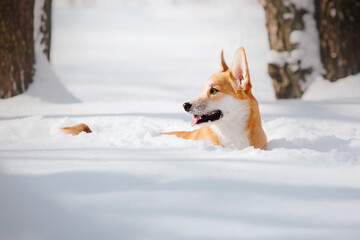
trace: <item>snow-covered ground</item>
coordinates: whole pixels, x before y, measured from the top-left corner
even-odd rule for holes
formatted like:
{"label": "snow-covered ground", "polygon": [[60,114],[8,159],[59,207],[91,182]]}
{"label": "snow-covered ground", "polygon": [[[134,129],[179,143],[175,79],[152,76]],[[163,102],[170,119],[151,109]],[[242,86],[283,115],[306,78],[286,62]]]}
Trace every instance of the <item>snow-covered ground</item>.
{"label": "snow-covered ground", "polygon": [[[54,27],[52,59],[55,72],[72,94],[84,102],[65,104],[48,94],[35,96],[44,90],[40,86],[28,94],[0,101],[0,239],[22,240],[35,239],[197,239],[360,239],[360,99],[357,93],[359,76],[346,78],[341,86],[317,81],[304,100],[275,101],[270,79],[267,75],[266,55],[269,51],[262,7],[257,1],[200,1],[195,4],[189,1],[120,1],[105,0],[103,4],[80,5],[58,0],[54,2]],[[190,117],[185,114],[181,106],[184,101],[198,94],[204,81],[218,69],[219,53],[223,47],[229,64],[235,49],[240,45],[245,46],[255,95],[259,101],[264,126],[269,142],[269,150],[265,151],[251,148],[236,150],[214,147],[205,142],[186,141],[172,136],[159,136],[157,132],[173,130],[190,130]],[[86,122],[93,130],[92,134],[81,134],[75,137],[62,134],[58,128],[80,122]],[[351,90],[350,99],[343,93]]]}

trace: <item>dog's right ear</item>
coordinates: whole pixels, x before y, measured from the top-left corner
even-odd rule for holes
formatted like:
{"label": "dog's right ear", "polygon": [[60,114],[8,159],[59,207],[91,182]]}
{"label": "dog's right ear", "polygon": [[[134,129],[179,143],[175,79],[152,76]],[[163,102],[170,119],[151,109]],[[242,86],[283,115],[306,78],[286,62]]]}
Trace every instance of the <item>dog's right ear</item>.
{"label": "dog's right ear", "polygon": [[220,70],[218,71],[223,72],[224,72],[228,70],[229,69],[224,59],[223,52],[223,50],[221,50],[220,57],[220,62],[221,60],[220,66]]}
{"label": "dog's right ear", "polygon": [[232,73],[235,78],[235,82],[237,90],[240,90],[247,91],[251,89],[251,86],[249,72],[245,51],[243,47],[240,47],[236,52],[234,58],[231,68]]}

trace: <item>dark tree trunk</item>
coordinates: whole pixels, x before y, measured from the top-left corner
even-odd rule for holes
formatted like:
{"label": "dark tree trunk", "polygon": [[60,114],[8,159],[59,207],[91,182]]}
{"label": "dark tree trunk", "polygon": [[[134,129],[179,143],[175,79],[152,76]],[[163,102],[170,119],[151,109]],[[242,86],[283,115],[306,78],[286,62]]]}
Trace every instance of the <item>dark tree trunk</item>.
{"label": "dark tree trunk", "polygon": [[324,77],[331,81],[335,81],[340,78],[355,74],[360,72],[360,0],[315,0],[315,15],[319,32],[321,56],[322,63],[327,72]]}
{"label": "dark tree trunk", "polygon": [[[279,54],[288,53],[297,48],[296,44],[292,44],[290,40],[290,35],[293,30],[304,30],[304,23],[302,19],[303,15],[307,12],[303,9],[298,9],[292,4],[285,5],[283,0],[262,0],[261,2],[264,7],[269,40],[271,50],[279,52]],[[311,69],[301,69],[300,62],[296,63],[297,67],[294,67],[294,63],[285,62],[283,64],[269,63],[268,68],[269,75],[271,76],[277,99],[278,98],[298,98],[302,96],[303,92],[300,86],[300,81],[304,81],[305,76],[311,72]]]}
{"label": "dark tree trunk", "polygon": [[[1,0],[0,5],[0,98],[8,98],[23,93],[28,87],[33,80],[35,57],[35,41],[40,41],[48,60],[50,57],[51,29],[51,8],[52,0],[44,0],[44,5],[42,11],[39,35],[34,37],[34,12],[35,0]],[[36,39],[41,36],[41,39]]]}
{"label": "dark tree trunk", "polygon": [[44,53],[47,57],[50,62],[50,58],[51,38],[51,12],[52,0],[44,0],[44,9],[43,13],[41,17],[41,28],[40,30],[42,34],[41,44],[44,46]]}
{"label": "dark tree trunk", "polygon": [[34,0],[1,0],[0,5],[0,98],[7,98],[24,92],[32,81],[34,61],[34,47],[33,30],[34,8]]}

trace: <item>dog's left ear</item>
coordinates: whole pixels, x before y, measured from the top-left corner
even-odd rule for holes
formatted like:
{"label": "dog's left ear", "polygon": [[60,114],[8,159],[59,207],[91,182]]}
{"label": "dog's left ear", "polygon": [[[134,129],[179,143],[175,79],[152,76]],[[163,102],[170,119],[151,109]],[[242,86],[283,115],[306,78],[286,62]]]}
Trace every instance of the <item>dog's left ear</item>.
{"label": "dog's left ear", "polygon": [[224,59],[223,50],[221,50],[220,57],[220,70],[218,71],[223,72],[224,72],[228,70],[229,69]]}
{"label": "dog's left ear", "polygon": [[235,81],[236,89],[239,90],[247,91],[251,89],[251,86],[249,73],[246,56],[245,51],[243,47],[241,47],[236,51],[232,65],[230,70],[235,78]]}

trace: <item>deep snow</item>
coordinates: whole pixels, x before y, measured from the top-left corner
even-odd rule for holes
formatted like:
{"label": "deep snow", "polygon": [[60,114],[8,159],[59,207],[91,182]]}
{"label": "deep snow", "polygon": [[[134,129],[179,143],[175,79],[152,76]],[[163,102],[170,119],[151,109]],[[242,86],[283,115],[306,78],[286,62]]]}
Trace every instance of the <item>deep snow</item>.
{"label": "deep snow", "polygon": [[[267,37],[261,5],[255,1],[245,1],[237,4],[233,1],[216,1],[209,4],[185,2],[174,5],[167,2],[142,4],[138,1],[112,3],[107,0],[109,4],[84,6],[60,1],[54,1],[54,36],[52,61],[57,74],[66,86],[83,103],[55,104],[40,96],[23,95],[0,102],[0,239],[246,239],[360,239],[360,96],[356,94],[358,76],[351,77],[342,84],[327,84],[327,92],[321,82],[314,85],[305,100],[275,101],[270,79],[266,74]],[[219,49],[224,46],[229,65],[234,50],[240,44],[246,47],[254,95],[258,98],[264,126],[269,142],[269,151],[263,151],[249,147],[243,150],[222,149],[203,142],[186,141],[172,136],[158,136],[159,131],[190,130],[190,118],[182,109],[182,102],[198,94],[204,81],[218,69]],[[81,134],[75,137],[62,134],[58,128],[80,122],[88,123],[93,130],[92,134]],[[342,93],[351,90],[353,95],[347,97]],[[317,96],[321,96],[322,101],[315,101]]]}

